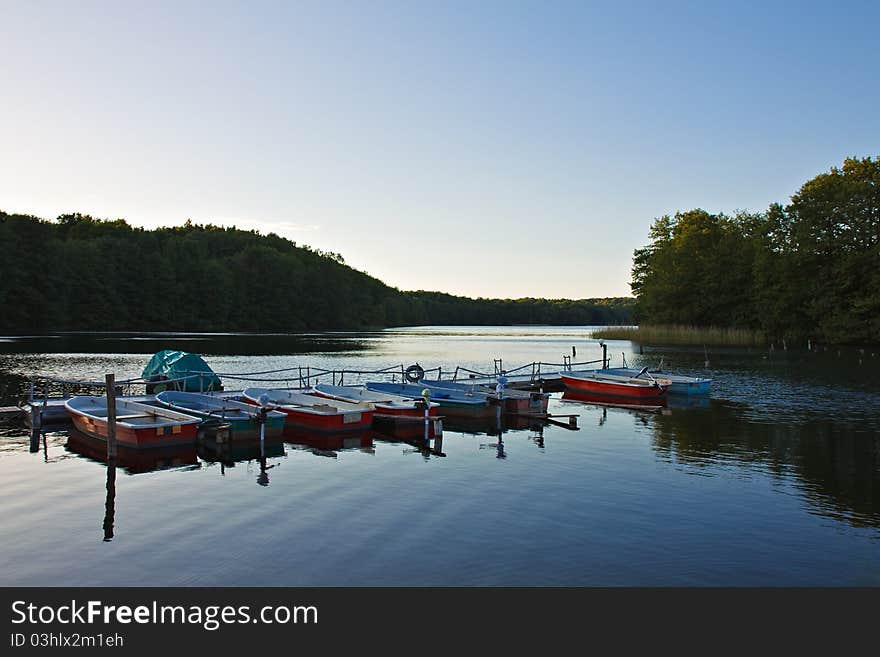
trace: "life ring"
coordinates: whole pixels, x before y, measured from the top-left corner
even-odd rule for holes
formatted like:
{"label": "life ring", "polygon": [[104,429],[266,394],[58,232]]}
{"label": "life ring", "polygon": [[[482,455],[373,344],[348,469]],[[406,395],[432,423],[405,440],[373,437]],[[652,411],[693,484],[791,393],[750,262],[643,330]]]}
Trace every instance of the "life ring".
{"label": "life ring", "polygon": [[406,379],[409,383],[417,383],[423,378],[425,373],[423,368],[419,364],[415,364],[410,366],[405,370],[404,375]]}

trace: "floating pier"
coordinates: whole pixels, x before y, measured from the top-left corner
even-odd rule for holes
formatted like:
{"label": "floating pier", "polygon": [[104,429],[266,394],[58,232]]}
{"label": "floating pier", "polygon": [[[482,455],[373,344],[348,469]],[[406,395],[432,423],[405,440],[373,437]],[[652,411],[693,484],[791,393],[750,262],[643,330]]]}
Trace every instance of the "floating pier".
{"label": "floating pier", "polygon": [[[376,370],[342,369],[329,369],[301,366],[246,373],[231,372],[227,373],[183,372],[181,377],[173,379],[136,378],[116,380],[114,385],[115,398],[142,403],[154,403],[156,389],[183,389],[197,381],[200,392],[222,397],[236,397],[242,393],[239,389],[252,385],[295,390],[304,390],[323,380],[339,386],[348,383],[363,383],[369,376],[415,383],[422,377],[495,387],[499,377],[506,377],[505,387],[510,389],[549,392],[558,392],[564,389],[560,372],[588,366],[605,365],[606,361],[603,344],[603,359],[574,363],[571,356],[563,356],[563,363],[553,363],[535,361],[509,370],[504,368],[502,359],[494,359],[494,372],[482,372],[459,366],[447,371],[445,379],[442,367],[424,369],[417,365],[407,367],[400,365]],[[77,381],[42,377],[31,380],[27,401],[19,407],[0,408],[0,419],[19,420],[23,417],[26,424],[33,429],[41,429],[47,426],[65,424],[70,420],[64,404],[70,397],[82,394],[105,394],[106,381]],[[236,390],[214,390],[204,384],[206,376],[217,377],[233,382]],[[418,370],[419,378],[410,379],[413,369]]]}

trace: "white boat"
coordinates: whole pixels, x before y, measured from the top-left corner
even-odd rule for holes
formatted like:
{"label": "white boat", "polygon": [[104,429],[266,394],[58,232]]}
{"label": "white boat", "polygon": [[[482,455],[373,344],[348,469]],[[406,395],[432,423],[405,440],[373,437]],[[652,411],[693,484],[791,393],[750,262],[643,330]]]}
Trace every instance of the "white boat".
{"label": "white boat", "polygon": [[[414,399],[392,394],[369,390],[362,386],[338,386],[327,384],[316,384],[313,388],[314,394],[330,399],[360,404],[367,404],[373,407],[377,416],[413,417],[424,418],[425,404],[424,399]],[[435,415],[439,404],[432,402],[428,402],[429,415]]]}

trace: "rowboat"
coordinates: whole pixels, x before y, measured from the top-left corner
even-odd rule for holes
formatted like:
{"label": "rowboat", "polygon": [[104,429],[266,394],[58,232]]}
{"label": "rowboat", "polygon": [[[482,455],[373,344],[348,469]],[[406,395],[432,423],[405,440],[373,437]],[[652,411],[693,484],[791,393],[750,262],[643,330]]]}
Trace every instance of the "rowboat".
{"label": "rowboat", "polygon": [[[116,399],[116,440],[118,444],[133,447],[142,448],[195,443],[198,425],[202,422],[201,418],[169,409],[120,399]],[[108,413],[106,396],[76,396],[67,400],[64,405],[76,428],[83,433],[94,438],[106,441],[108,436],[107,419]]]}
{"label": "rowboat", "polygon": [[[694,377],[656,372],[648,372],[656,379],[662,379],[669,382],[668,389],[668,394],[697,395],[704,395],[709,394],[712,381],[712,378]],[[622,368],[608,368],[594,371],[598,373],[605,373],[613,375],[642,378],[647,378],[647,374],[641,374],[641,370],[620,367]]]}
{"label": "rowboat", "polygon": [[361,430],[371,427],[374,411],[368,404],[355,404],[347,402],[327,399],[295,391],[281,389],[247,388],[242,393],[243,399],[252,404],[261,405],[261,398],[276,406],[274,409],[286,414],[286,428],[301,428],[319,431],[336,431]]}
{"label": "rowboat", "polygon": [[670,383],[663,380],[654,380],[590,372],[581,372],[561,371],[560,375],[566,389],[587,393],[620,398],[652,399],[662,397],[666,392]]}
{"label": "rowboat", "polygon": [[[157,401],[165,407],[200,418],[204,421],[214,420],[230,426],[230,439],[237,440],[259,439],[261,431],[260,412],[254,405],[220,397],[195,393],[172,391],[163,391],[156,396]],[[269,410],[266,415],[264,438],[268,440],[281,438],[286,417],[282,412]]]}
{"label": "rowboat", "polygon": [[429,394],[429,400],[438,404],[445,413],[451,409],[455,410],[478,411],[490,408],[489,398],[484,393],[468,393],[455,390],[431,388],[418,384],[377,382],[368,382],[365,387],[371,391],[402,396],[411,399],[418,399],[423,398],[423,391],[427,390]]}
{"label": "rowboat", "polygon": [[[503,389],[501,395],[504,405],[504,410],[516,413],[543,413],[547,411],[550,394],[546,393],[509,389]],[[493,402],[497,402],[499,398],[497,390],[487,385],[475,384],[439,379],[435,380],[421,379],[418,385],[428,387],[432,392],[432,399],[435,390],[454,390],[473,395],[484,394]]]}
{"label": "rowboat", "polygon": [[[422,398],[409,398],[398,395],[373,391],[361,386],[339,386],[327,384],[316,384],[312,390],[315,395],[325,398],[357,404],[367,404],[375,410],[374,418],[379,418],[384,416],[424,418],[425,403]],[[429,416],[436,416],[439,404],[429,401],[428,406]]]}

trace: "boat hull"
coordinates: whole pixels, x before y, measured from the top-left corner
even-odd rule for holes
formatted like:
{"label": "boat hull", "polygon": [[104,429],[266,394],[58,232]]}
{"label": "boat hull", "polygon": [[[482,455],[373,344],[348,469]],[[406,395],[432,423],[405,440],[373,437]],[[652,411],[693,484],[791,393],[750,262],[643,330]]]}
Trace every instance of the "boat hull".
{"label": "boat hull", "polygon": [[[116,429],[116,443],[122,445],[134,448],[159,448],[177,445],[184,445],[195,444],[197,433],[197,424],[193,423],[161,427],[133,428],[117,422]],[[71,418],[76,429],[82,433],[92,438],[103,441],[107,441],[108,435],[108,422],[71,412]]]}
{"label": "boat hull", "polygon": [[505,411],[518,414],[541,413],[546,413],[548,408],[549,399],[549,395],[536,393],[525,396],[507,397],[502,395],[503,406]]}
{"label": "boat hull", "polygon": [[610,380],[605,380],[598,378],[591,378],[571,377],[563,374],[562,379],[567,389],[583,393],[621,399],[636,399],[643,400],[663,398],[667,390],[665,386],[649,385],[636,385]]}
{"label": "boat hull", "polygon": [[305,430],[328,432],[363,431],[372,425],[373,412],[368,410],[329,414],[319,414],[293,408],[277,407],[274,409],[284,413],[286,417],[284,425],[284,436],[288,437]]}

